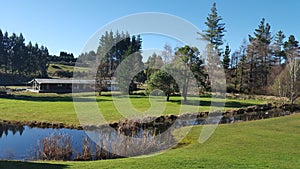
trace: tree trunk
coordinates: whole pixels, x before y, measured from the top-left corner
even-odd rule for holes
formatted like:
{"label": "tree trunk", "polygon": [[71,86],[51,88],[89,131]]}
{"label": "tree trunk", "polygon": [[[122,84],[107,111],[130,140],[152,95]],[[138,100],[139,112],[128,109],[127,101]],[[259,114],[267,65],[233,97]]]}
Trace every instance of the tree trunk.
{"label": "tree trunk", "polygon": [[166,101],[169,101],[170,95],[169,94],[165,95],[167,96]]}

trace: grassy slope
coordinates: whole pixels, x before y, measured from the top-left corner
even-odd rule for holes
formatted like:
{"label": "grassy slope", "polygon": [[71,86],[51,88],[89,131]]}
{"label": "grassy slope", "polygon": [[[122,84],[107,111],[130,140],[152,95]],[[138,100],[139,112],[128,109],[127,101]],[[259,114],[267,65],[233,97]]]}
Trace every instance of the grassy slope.
{"label": "grassy slope", "polygon": [[[74,68],[74,66],[70,66],[61,64],[50,64],[48,68],[48,73],[54,73],[56,71],[60,70],[64,71],[68,71],[73,72]],[[76,70],[79,71],[88,71],[88,68],[80,67],[76,67]]]}
{"label": "grassy slope", "polygon": [[[66,95],[58,94],[31,94],[27,93],[25,96],[24,93],[18,95],[14,98],[0,98],[0,119],[5,120],[31,121],[34,120],[38,121],[57,122],[62,122],[68,124],[78,124],[77,116],[75,112],[72,98],[70,94],[64,94]],[[96,98],[101,111],[107,121],[116,121],[124,117],[117,110],[112,101],[112,96],[101,96]],[[150,108],[150,103],[148,97],[142,96],[131,96],[131,103],[136,109],[143,113],[139,113],[128,115],[132,117],[139,115],[150,115],[148,116],[160,115],[160,110],[150,112],[142,114]],[[227,99],[226,104],[226,109],[233,109],[247,106],[251,105],[264,103],[266,101],[258,100],[237,100]],[[177,114],[180,109],[180,97],[172,97],[172,102],[166,103],[166,108],[163,114]],[[199,98],[201,101],[199,111],[208,111],[210,108],[210,98],[204,97]],[[198,107],[191,104],[189,105],[185,105],[185,107],[190,108],[194,108],[198,109]],[[124,100],[118,98],[119,103],[124,103]],[[132,112],[130,112],[122,112],[128,114]],[[190,102],[196,102],[195,100]]]}
{"label": "grassy slope", "polygon": [[102,168],[154,168],[158,169],[173,168],[235,168],[292,168],[290,169],[299,168],[300,164],[300,145],[299,141],[300,137],[300,113],[292,116],[256,121],[227,125],[220,125],[210,139],[203,144],[198,143],[198,138],[201,131],[201,126],[194,127],[188,136],[182,141],[188,144],[161,154],[144,158],[134,158],[111,160],[84,162],[44,162],[32,163],[10,162],[0,162],[0,168],[52,168],[56,169],[75,168],[83,168],[87,169]]}
{"label": "grassy slope", "polygon": [[58,71],[65,71],[72,72],[76,71],[79,72],[77,71],[82,72],[87,72],[90,70],[87,68],[83,67],[79,67],[77,66],[75,70],[74,67],[75,66],[71,66],[60,64],[50,64],[47,71],[49,76],[53,78],[60,78],[53,75]]}

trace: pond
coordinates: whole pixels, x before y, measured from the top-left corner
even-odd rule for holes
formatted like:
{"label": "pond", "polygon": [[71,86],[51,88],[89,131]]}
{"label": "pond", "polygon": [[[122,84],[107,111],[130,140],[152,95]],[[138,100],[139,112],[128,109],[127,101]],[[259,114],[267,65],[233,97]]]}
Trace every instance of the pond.
{"label": "pond", "polygon": [[66,134],[70,136],[72,140],[72,147],[79,152],[83,151],[82,150],[82,146],[80,145],[82,142],[82,138],[87,137],[83,130],[67,129],[60,129],[44,128],[46,129],[40,128],[31,128],[27,126],[17,126],[5,124],[0,124],[0,159],[19,160],[29,160],[36,159],[36,155],[38,143],[43,139],[52,135]]}
{"label": "pond", "polygon": [[85,130],[72,129],[62,128],[58,129],[48,128],[34,128],[24,125],[12,125],[8,123],[0,123],[0,159],[11,160],[98,160],[119,158],[143,155],[166,150],[175,146],[179,140],[175,140],[172,134],[174,129],[186,126],[210,124],[216,124],[220,123],[224,124],[237,122],[263,119],[283,116],[292,114],[291,112],[271,107],[261,106],[256,106],[243,109],[221,112],[217,112],[213,114],[215,118],[208,117],[208,112],[202,112],[191,114],[184,114],[179,116],[171,115],[156,117],[149,117],[142,119],[127,120],[107,125],[86,127]]}
{"label": "pond", "polygon": [[83,130],[60,128],[62,129],[44,128],[32,128],[28,126],[17,126],[4,123],[0,124],[0,160],[80,160],[95,160],[110,159],[148,154],[169,148],[176,144],[171,134],[171,130],[167,132],[163,131],[153,130],[153,128],[149,130],[133,124],[124,124],[124,126],[119,126],[117,130],[107,125],[98,127],[90,128]]}

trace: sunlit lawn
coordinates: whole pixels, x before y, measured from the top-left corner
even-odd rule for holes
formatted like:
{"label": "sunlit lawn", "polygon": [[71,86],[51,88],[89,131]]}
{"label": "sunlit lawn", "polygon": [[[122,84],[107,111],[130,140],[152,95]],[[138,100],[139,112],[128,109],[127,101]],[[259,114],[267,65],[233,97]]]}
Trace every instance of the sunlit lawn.
{"label": "sunlit lawn", "polygon": [[[162,98],[157,98],[151,99],[147,96],[136,95],[132,95],[129,99],[125,96],[115,96],[108,95],[104,96],[93,96],[95,97],[88,96],[84,97],[86,100],[75,102],[85,106],[92,102],[98,104],[99,110],[106,120],[110,122],[119,120],[123,118],[128,118],[150,116],[156,116],[164,114],[177,114],[190,112],[209,111],[211,107],[210,104],[211,97],[190,98],[186,104],[181,104],[181,97],[177,96],[171,97],[171,101],[167,102]],[[73,99],[71,94],[40,94],[23,92],[16,94],[11,98],[0,98],[0,119],[5,120],[28,121],[33,121],[62,122],[68,124],[79,124],[74,107]],[[265,103],[265,100],[246,100],[226,99],[226,104],[225,109],[235,109],[252,105]],[[95,110],[88,106],[84,109],[93,111]],[[222,99],[216,99],[215,102],[222,102]],[[200,100],[200,106],[198,105]]]}
{"label": "sunlit lawn", "polygon": [[[131,158],[85,162],[49,162],[45,161],[37,162],[0,162],[0,168],[16,168],[33,169],[37,168],[66,169],[72,169],[117,168],[150,168],[162,169],[169,168],[211,168],[215,169],[240,168],[254,168],[252,169],[263,168],[294,169],[300,167],[300,145],[299,141],[300,137],[300,114],[290,116],[256,121],[224,125],[219,125],[215,132],[210,139],[203,144],[197,142],[203,126],[194,127],[188,135],[182,142],[182,146],[158,155],[154,155],[149,157]],[[175,132],[174,135],[178,135],[184,128]]]}

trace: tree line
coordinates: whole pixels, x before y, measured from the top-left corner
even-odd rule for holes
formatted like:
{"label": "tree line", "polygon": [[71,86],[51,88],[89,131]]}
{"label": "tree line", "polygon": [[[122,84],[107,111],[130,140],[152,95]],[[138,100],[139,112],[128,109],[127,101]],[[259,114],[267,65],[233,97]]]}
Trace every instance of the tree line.
{"label": "tree line", "polygon": [[[141,49],[142,41],[141,37],[138,35],[131,35],[127,32],[118,32],[107,31],[100,39],[98,48],[96,52],[93,51],[79,55],[77,62],[80,65],[92,65],[97,70],[96,77],[96,89],[100,96],[102,91],[106,90],[107,85],[113,81],[118,82],[119,89],[126,93],[131,93],[135,90],[136,86],[133,82],[140,81],[143,77],[143,72],[139,73],[139,71],[143,69],[144,64],[142,61]],[[138,71],[138,73],[134,73],[134,72]]]}
{"label": "tree line", "polygon": [[54,55],[50,55],[48,59],[50,63],[54,63],[63,64],[67,65],[74,66],[77,60],[78,59],[74,57],[73,53],[68,53],[64,51],[61,51],[59,55],[59,56]]}
{"label": "tree line", "polygon": [[10,36],[7,31],[3,34],[0,29],[0,73],[12,75],[32,76],[39,77],[47,77],[47,68],[49,53],[47,48],[42,45],[40,47],[36,42],[33,46],[32,42],[28,42],[28,44],[25,44],[25,39],[21,33],[17,36],[14,32]]}
{"label": "tree line", "polygon": [[271,31],[271,26],[263,17],[258,26],[254,31],[253,35],[248,35],[248,39],[244,39],[239,49],[238,49],[231,54],[231,50],[228,44],[225,46],[225,50],[221,49],[224,43],[225,23],[220,23],[223,18],[217,14],[216,3],[214,3],[205,23],[208,29],[200,33],[202,39],[207,40],[212,47],[217,50],[224,69],[227,81],[227,92],[254,94],[276,95],[289,98],[292,104],[300,95],[300,89],[299,85],[300,79],[299,59],[300,53],[299,43],[293,35],[286,36],[283,31],[279,30],[275,35]]}
{"label": "tree line", "polygon": [[[199,38],[208,42],[207,49],[215,51],[216,55],[209,55],[205,60],[201,59],[204,54],[199,52],[197,48],[190,46],[179,47],[173,50],[171,46],[165,45],[162,54],[154,54],[148,58],[146,63],[142,63],[141,50],[141,45],[142,41],[140,36],[131,36],[127,33],[111,32],[107,32],[100,38],[99,45],[97,52],[90,52],[81,55],[82,60],[89,62],[101,56],[102,60],[97,68],[97,78],[98,90],[101,91],[105,86],[102,82],[115,76],[119,77],[120,82],[127,84],[121,88],[131,93],[130,84],[135,81],[143,83],[147,83],[147,89],[148,93],[156,89],[162,90],[169,101],[169,96],[180,91],[185,101],[187,96],[188,85],[190,78],[184,79],[180,82],[176,81],[167,71],[166,64],[175,65],[180,61],[184,63],[186,68],[192,71],[194,78],[196,78],[198,86],[204,91],[211,91],[211,80],[205,67],[216,61],[220,61],[221,65],[216,65],[216,68],[221,66],[225,70],[227,92],[254,94],[273,94],[288,97],[293,102],[299,95],[299,65],[297,59],[299,55],[299,45],[294,35],[286,36],[282,31],[272,34],[270,25],[263,17],[253,34],[243,41],[239,49],[232,52],[228,43],[224,47],[226,29],[225,28],[225,23],[222,23],[223,18],[219,15],[216,7],[216,3],[213,3],[211,10],[206,19],[205,24],[208,28],[197,33]],[[123,67],[124,71],[119,71],[117,76],[115,73],[118,67],[122,62],[127,63]],[[131,73],[136,73],[137,70],[143,70],[132,76]]]}

